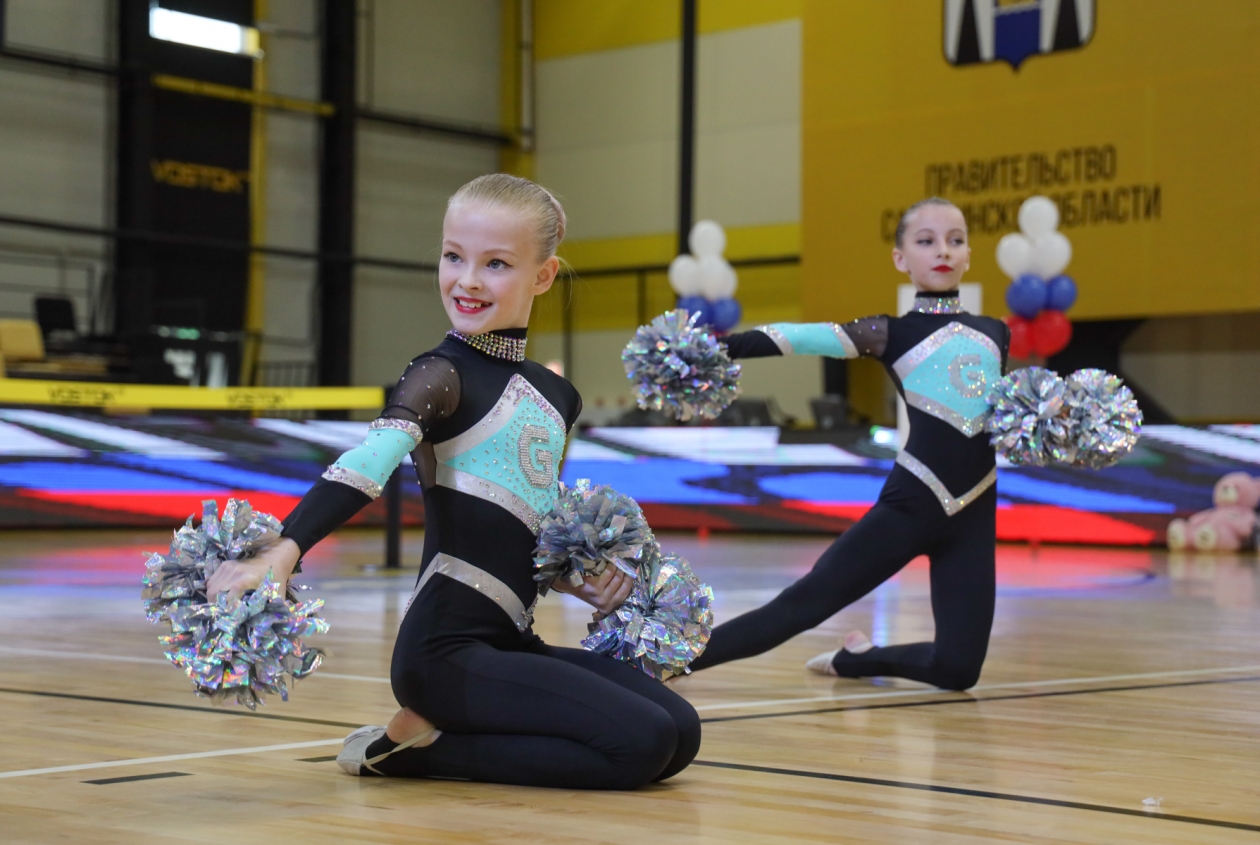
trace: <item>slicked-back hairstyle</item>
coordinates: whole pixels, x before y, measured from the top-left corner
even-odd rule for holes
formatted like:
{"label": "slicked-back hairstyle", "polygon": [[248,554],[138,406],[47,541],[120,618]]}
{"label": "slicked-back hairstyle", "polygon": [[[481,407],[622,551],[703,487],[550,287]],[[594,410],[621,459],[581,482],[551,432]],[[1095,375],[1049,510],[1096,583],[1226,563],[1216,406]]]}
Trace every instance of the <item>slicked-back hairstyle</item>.
{"label": "slicked-back hairstyle", "polygon": [[[905,210],[901,216],[895,231],[895,244],[898,249],[902,248],[905,234],[912,214],[922,207],[932,205],[958,208],[955,204],[943,198],[934,196],[918,201]],[[964,216],[964,227],[966,225]]]}
{"label": "slicked-back hairstyle", "polygon": [[567,219],[561,204],[549,191],[531,180],[503,173],[482,175],[464,185],[448,199],[448,209],[458,204],[482,204],[498,206],[521,213],[534,223],[541,261],[554,255],[565,234]]}

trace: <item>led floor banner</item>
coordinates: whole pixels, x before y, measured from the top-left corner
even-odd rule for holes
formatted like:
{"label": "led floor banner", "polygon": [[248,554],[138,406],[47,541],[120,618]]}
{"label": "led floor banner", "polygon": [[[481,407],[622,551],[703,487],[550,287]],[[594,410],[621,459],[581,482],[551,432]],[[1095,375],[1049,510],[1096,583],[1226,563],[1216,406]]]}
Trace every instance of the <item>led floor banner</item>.
{"label": "led floor banner", "polygon": [[[319,475],[345,450],[362,441],[367,423],[262,419],[210,419],[187,416],[103,417],[85,413],[0,409],[0,526],[12,528],[87,526],[173,526],[199,509],[201,500],[246,497],[258,508],[284,517]],[[893,451],[864,438],[842,447],[828,443],[782,444],[775,428],[687,428],[593,428],[572,439],[561,475],[567,483],[586,477],[637,498],[656,529],[839,533],[870,509],[892,464]],[[1168,521],[1211,506],[1212,484],[1228,471],[1260,472],[1260,426],[1220,426],[1207,429],[1149,426],[1135,451],[1118,466],[1102,471],[1000,467],[998,530],[1000,540],[1144,546],[1161,543]],[[423,523],[423,505],[410,463],[403,467],[403,519],[412,526]],[[385,509],[380,499],[357,517],[357,523],[381,523]]]}

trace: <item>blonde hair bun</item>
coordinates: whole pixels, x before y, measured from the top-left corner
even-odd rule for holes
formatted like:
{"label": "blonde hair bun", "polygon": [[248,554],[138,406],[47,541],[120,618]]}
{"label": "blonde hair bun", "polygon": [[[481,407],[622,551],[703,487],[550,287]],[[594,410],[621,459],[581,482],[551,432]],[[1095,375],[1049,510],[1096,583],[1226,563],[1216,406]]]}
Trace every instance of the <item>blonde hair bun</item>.
{"label": "blonde hair bun", "polygon": [[534,182],[525,178],[503,173],[495,173],[481,176],[465,184],[451,196],[448,202],[448,208],[460,203],[481,203],[503,207],[523,214],[535,223],[541,259],[545,260],[554,255],[565,234],[567,221],[563,207],[551,192]]}

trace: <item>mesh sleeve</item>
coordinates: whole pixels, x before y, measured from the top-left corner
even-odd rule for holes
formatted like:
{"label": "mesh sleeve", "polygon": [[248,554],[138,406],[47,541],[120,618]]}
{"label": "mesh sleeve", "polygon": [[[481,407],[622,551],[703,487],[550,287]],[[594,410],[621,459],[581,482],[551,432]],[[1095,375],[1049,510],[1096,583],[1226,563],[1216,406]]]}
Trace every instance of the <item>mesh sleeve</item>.
{"label": "mesh sleeve", "polygon": [[886,315],[878,315],[855,320],[840,327],[852,342],[861,357],[881,358],[887,346],[889,319]]}
{"label": "mesh sleeve", "polygon": [[344,453],[309,491],[285,520],[282,535],[293,539],[304,554],[318,542],[347,521],[380,495],[389,476],[432,427],[450,416],[459,405],[460,381],[453,365],[445,359],[428,356],[414,360],[401,377],[380,417],[372,423],[364,443]]}
{"label": "mesh sleeve", "polygon": [[458,406],[460,397],[460,378],[454,366],[448,359],[432,356],[423,356],[412,361],[397,383],[381,415],[384,419],[400,419],[418,424],[422,432],[428,432],[432,426],[450,417]]}

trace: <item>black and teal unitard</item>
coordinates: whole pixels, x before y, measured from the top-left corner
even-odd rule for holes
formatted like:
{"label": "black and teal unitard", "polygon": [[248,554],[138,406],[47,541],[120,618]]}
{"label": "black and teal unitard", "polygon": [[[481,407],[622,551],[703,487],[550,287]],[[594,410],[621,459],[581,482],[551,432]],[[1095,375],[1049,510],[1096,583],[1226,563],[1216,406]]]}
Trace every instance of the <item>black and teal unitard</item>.
{"label": "black and teal unitard", "polygon": [[[424,493],[426,524],[423,569],[394,646],[391,680],[396,701],[429,719],[443,733],[431,746],[401,750],[375,765],[383,773],[395,776],[448,778],[562,788],[631,789],[675,775],[692,761],[700,745],[700,722],[693,708],[673,691],[628,664],[581,650],[548,646],[531,631],[532,611],[539,592],[531,574],[537,522],[554,501],[567,432],[580,413],[580,398],[571,384],[533,361],[512,359],[513,341],[523,350],[524,330],[507,330],[465,341],[452,337],[410,364],[363,445],[343,455],[286,518],[284,531],[304,552],[375,498],[394,469],[410,452]],[[395,746],[384,737],[367,749],[370,758]]]}
{"label": "black and teal unitard", "polygon": [[943,295],[919,294],[912,312],[898,318],[879,316],[843,324],[775,324],[727,338],[729,353],[736,358],[792,354],[819,354],[842,358],[873,357],[883,363],[906,402],[911,432],[873,508],[829,547],[809,573],[765,606],[716,627],[706,651],[691,665],[696,670],[759,654],[818,624],[877,588],[920,554],[929,557],[932,607],[936,628],[934,641],[879,647],[858,655],[841,650],[832,664],[841,677],[899,676],[950,689],[964,689],[976,684],[986,655],[995,607],[996,458],[982,427],[989,411],[985,398],[991,386],[1003,375],[1010,333],[1002,321],[963,313],[955,291]]}

